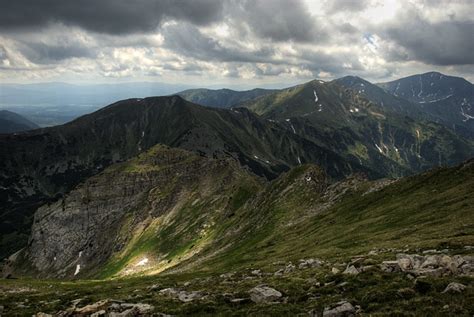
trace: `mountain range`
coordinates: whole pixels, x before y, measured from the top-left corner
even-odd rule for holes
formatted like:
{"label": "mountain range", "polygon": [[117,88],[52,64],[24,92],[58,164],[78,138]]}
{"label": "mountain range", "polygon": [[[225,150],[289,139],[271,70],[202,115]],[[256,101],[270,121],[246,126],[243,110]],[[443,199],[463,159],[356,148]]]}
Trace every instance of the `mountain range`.
{"label": "mountain range", "polygon": [[[350,305],[359,305],[366,313],[381,314],[394,302],[408,313],[415,302],[424,303],[414,310],[423,316],[449,303],[461,305],[462,299],[446,299],[439,294],[450,277],[469,284],[473,275],[474,214],[472,210],[474,142],[471,117],[472,83],[433,72],[381,84],[374,84],[352,75],[331,81],[316,80],[284,89],[243,91],[198,89],[167,96],[124,99],[62,125],[0,136],[0,258],[5,258],[2,270],[3,276],[62,279],[78,279],[73,299],[68,284],[55,283],[64,293],[56,304],[43,301],[53,295],[42,282],[12,281],[0,299],[15,302],[13,289],[38,288],[39,297],[25,295],[33,306],[26,307],[24,313],[35,314],[40,307],[59,315],[81,313],[76,306],[67,308],[79,294],[85,305],[107,298],[106,310],[136,297],[172,314],[245,314],[264,302],[268,292],[274,295],[268,301],[282,305],[262,305],[254,314],[277,315],[326,311],[327,306],[343,299]],[[421,282],[430,283],[430,290],[419,290]],[[473,290],[469,287],[464,298],[474,298]],[[385,285],[380,293],[369,285]],[[272,285],[278,289],[255,290]],[[90,287],[101,289],[90,295]],[[146,287],[148,296],[140,295]]]}

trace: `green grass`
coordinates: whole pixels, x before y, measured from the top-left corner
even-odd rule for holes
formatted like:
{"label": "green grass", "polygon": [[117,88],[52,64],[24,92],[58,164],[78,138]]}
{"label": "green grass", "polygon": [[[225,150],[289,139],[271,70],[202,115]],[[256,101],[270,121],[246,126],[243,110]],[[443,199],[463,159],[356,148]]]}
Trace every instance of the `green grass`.
{"label": "green grass", "polygon": [[[67,308],[72,299],[83,298],[85,303],[107,298],[150,303],[157,307],[157,312],[179,315],[216,316],[293,316],[307,313],[311,308],[321,312],[324,307],[344,299],[361,306],[365,315],[376,316],[471,316],[474,312],[474,278],[468,277],[426,278],[432,288],[426,293],[418,293],[413,286],[414,282],[401,273],[388,274],[375,269],[353,276],[330,273],[331,267],[374,249],[409,249],[411,253],[420,253],[420,250],[449,248],[449,254],[467,254],[465,246],[474,244],[474,163],[456,167],[439,169],[399,180],[378,191],[365,194],[374,184],[369,181],[351,179],[325,192],[322,185],[324,178],[319,168],[309,165],[298,166],[265,186],[246,174],[234,174],[227,168],[209,170],[209,183],[201,179],[199,183],[186,185],[186,194],[172,213],[155,218],[147,228],[137,233],[125,250],[109,261],[99,276],[105,280],[73,281],[4,280],[0,285],[0,301],[9,313],[18,311],[18,315],[31,315],[39,311],[52,312]],[[273,305],[233,304],[228,302],[222,294],[229,293],[234,297],[247,297],[251,288],[263,282],[281,291],[287,299],[285,303]],[[158,275],[109,279],[145,254],[169,264],[169,269]],[[253,267],[272,273],[283,267],[278,261],[298,263],[300,259],[311,257],[323,259],[331,263],[319,269],[299,270],[283,277],[277,277],[271,274],[258,278],[246,279]],[[208,293],[207,299],[185,304],[147,289],[152,284]],[[470,286],[462,295],[441,294],[442,290],[452,281],[457,281]],[[367,264],[379,264],[382,260],[394,259],[397,251],[389,251],[365,259]],[[181,183],[177,180],[155,197],[160,200],[175,194],[174,187]],[[7,291],[30,286],[38,291],[30,293],[11,293]],[[236,271],[236,277],[224,283],[219,274]],[[15,311],[16,304],[26,300],[27,307]],[[322,284],[335,282],[333,286],[315,286],[314,279]],[[338,192],[345,192],[332,204],[328,204]],[[131,222],[125,218],[123,226],[127,229]],[[347,281],[347,287],[336,286]],[[189,281],[190,286],[182,286]]]}

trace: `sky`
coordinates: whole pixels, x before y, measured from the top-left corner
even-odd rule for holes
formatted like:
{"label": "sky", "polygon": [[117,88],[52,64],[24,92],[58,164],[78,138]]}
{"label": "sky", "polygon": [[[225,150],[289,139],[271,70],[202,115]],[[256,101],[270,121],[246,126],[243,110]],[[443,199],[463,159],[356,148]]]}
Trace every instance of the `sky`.
{"label": "sky", "polygon": [[373,82],[381,82],[428,71],[437,71],[474,81],[474,0],[468,0],[281,0],[82,0],[68,1],[62,0],[0,0],[0,83],[62,82],[79,83],[106,83],[146,81],[204,86],[286,86],[314,79],[328,80],[348,75],[356,75]]}

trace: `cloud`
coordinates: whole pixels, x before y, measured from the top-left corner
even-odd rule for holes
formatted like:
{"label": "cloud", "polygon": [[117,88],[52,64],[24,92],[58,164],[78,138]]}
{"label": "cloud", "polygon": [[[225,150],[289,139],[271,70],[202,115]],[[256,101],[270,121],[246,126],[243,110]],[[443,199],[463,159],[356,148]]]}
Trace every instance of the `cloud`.
{"label": "cloud", "polygon": [[252,0],[250,1],[243,1],[241,6],[236,6],[230,9],[233,17],[237,16],[239,22],[247,24],[249,28],[257,37],[269,39],[275,41],[311,42],[317,40],[321,41],[328,39],[328,33],[320,27],[318,28],[316,22],[317,22],[303,2],[299,1],[277,0],[268,1],[266,0]]}
{"label": "cloud", "polygon": [[472,0],[333,0],[320,1],[304,0],[134,0],[78,0],[74,1],[56,0],[0,0],[0,81],[36,79],[47,80],[80,79],[98,81],[114,78],[122,80],[154,80],[158,76],[164,80],[206,82],[212,84],[218,82],[241,81],[248,85],[258,81],[289,82],[293,83],[320,77],[327,79],[351,74],[380,81],[403,75],[434,70],[473,78],[472,69],[474,62],[472,32],[474,25]]}
{"label": "cloud", "polygon": [[330,1],[325,1],[324,6],[325,10],[328,14],[332,14],[342,12],[346,12],[348,11],[353,12],[357,12],[362,11],[367,8],[370,4],[370,1],[366,0],[328,0]]}
{"label": "cloud", "polygon": [[162,22],[167,19],[172,19],[190,22],[197,25],[206,25],[222,18],[222,2],[217,0],[195,0],[191,1],[181,0],[136,0],[132,1],[126,0],[76,0],[72,1],[54,0],[24,0],[20,1],[0,0],[0,30],[25,30],[43,27],[56,23],[80,27],[87,30],[100,33],[117,34],[143,33],[155,31]]}
{"label": "cloud", "polygon": [[459,65],[474,64],[474,21],[465,21],[449,20],[432,22],[427,19],[420,13],[416,11],[412,11],[399,16],[398,15],[395,21],[385,26],[379,32],[380,36],[396,44],[387,49],[386,54],[389,59],[402,61],[415,60],[434,65]]}
{"label": "cloud", "polygon": [[194,26],[186,23],[173,24],[163,27],[162,32],[164,39],[164,47],[178,54],[195,58],[200,60],[209,61],[234,62],[263,62],[271,60],[274,52],[272,48],[263,46],[256,49],[247,49],[243,47],[230,47],[226,46],[218,40],[207,36]]}

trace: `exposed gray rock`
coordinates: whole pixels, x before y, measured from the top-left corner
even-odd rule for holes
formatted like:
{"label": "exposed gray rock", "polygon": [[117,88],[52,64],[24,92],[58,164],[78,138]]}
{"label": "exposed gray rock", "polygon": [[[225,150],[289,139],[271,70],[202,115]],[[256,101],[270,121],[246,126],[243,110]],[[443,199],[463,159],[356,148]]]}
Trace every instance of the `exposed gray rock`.
{"label": "exposed gray rock", "polygon": [[172,296],[176,296],[178,295],[180,291],[174,288],[166,288],[161,290],[160,289],[159,293],[165,295]]}
{"label": "exposed gray rock", "polygon": [[444,293],[461,293],[465,290],[467,286],[460,283],[455,282],[451,282],[445,289],[443,292]]}
{"label": "exposed gray rock", "polygon": [[399,267],[398,261],[383,261],[380,267],[382,271],[389,273],[396,272],[400,272],[401,270],[400,265]]}
{"label": "exposed gray rock", "polygon": [[74,313],[82,315],[89,315],[94,313],[98,311],[107,309],[113,303],[109,300],[102,300],[95,303],[84,306],[83,307],[74,309]]}
{"label": "exposed gray rock", "polygon": [[252,269],[251,274],[258,276],[261,276],[262,275],[262,271],[259,269],[255,269],[257,270],[253,270]]}
{"label": "exposed gray rock", "polygon": [[287,273],[285,274],[293,272],[296,268],[296,266],[294,264],[290,263],[285,267],[284,272],[285,273]]}
{"label": "exposed gray rock", "polygon": [[226,279],[231,278],[236,274],[231,272],[229,273],[225,273],[220,275],[220,278]]}
{"label": "exposed gray rock", "polygon": [[471,275],[474,271],[474,257],[457,255],[451,256],[434,254],[436,255],[429,255],[423,256],[415,254],[397,254],[397,261],[384,261],[381,266],[381,269],[386,272],[397,272],[401,271],[409,273],[415,276],[423,275],[437,277],[445,275],[458,275],[456,274]]}
{"label": "exposed gray rock", "polygon": [[317,259],[313,259],[312,258],[308,259],[301,259],[299,264],[298,267],[300,269],[315,268],[322,267],[320,266],[324,263],[323,262]]}
{"label": "exposed gray rock", "polygon": [[182,291],[178,293],[178,299],[183,302],[189,302],[200,299],[204,296],[199,292],[195,291],[190,292]]}
{"label": "exposed gray rock", "polygon": [[256,303],[269,303],[274,302],[278,300],[282,297],[281,293],[275,289],[267,286],[261,285],[262,286],[257,286],[250,290],[249,292],[251,300]]}
{"label": "exposed gray rock", "polygon": [[326,307],[323,312],[323,317],[344,317],[355,316],[356,310],[352,304],[346,301],[341,301],[330,307]]}
{"label": "exposed gray rock", "polygon": [[360,273],[358,269],[354,266],[353,265],[349,265],[344,271],[343,274],[356,275]]}
{"label": "exposed gray rock", "polygon": [[285,270],[283,269],[281,269],[277,271],[273,274],[276,276],[282,276],[284,274]]}
{"label": "exposed gray rock", "polygon": [[334,267],[331,269],[331,271],[333,274],[337,274],[341,272],[340,271],[338,268]]}
{"label": "exposed gray rock", "polygon": [[[37,317],[53,317],[53,315],[41,312],[39,312],[34,316]],[[0,317],[2,312],[0,309]]]}

